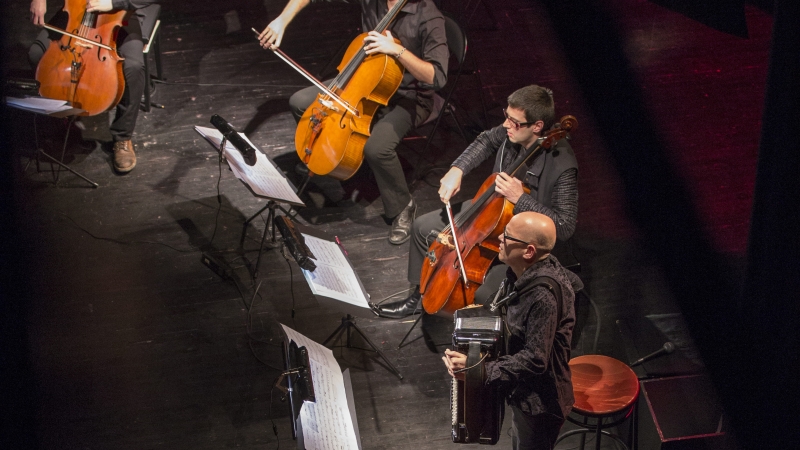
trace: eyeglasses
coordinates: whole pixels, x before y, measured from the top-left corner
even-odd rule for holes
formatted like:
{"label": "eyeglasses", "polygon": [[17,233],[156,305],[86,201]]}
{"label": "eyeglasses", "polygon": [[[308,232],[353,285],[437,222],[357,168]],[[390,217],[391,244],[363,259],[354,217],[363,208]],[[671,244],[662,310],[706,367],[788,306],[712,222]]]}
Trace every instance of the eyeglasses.
{"label": "eyeglasses", "polygon": [[529,243],[520,239],[512,237],[507,234],[507,228],[508,227],[504,228],[503,236],[503,240],[506,241],[512,241],[528,245]]}
{"label": "eyeglasses", "polygon": [[537,122],[520,122],[513,118],[509,116],[506,110],[506,108],[502,108],[504,109],[502,110],[506,120],[508,120],[514,130],[518,130],[521,127],[528,127],[536,123]]}

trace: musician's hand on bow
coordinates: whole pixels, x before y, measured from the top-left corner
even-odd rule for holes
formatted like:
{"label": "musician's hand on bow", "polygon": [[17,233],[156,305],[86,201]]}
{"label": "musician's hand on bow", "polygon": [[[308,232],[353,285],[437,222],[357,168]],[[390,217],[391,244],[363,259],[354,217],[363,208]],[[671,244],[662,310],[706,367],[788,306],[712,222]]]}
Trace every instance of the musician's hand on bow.
{"label": "musician's hand on bow", "polygon": [[399,54],[403,50],[403,46],[396,43],[390,31],[387,30],[385,35],[379,33],[374,31],[370,31],[367,37],[364,38],[365,45],[364,49],[367,55],[378,53],[385,54],[394,56]]}
{"label": "musician's hand on bow", "polygon": [[452,167],[451,168],[440,181],[440,185],[438,193],[442,202],[447,203],[456,194],[460,191],[461,180],[463,176],[463,172],[460,168]]}
{"label": "musician's hand on bow", "polygon": [[280,16],[274,20],[259,34],[258,38],[261,46],[265,49],[279,48],[285,31],[286,25]]}
{"label": "musician's hand on bow", "polygon": [[41,26],[45,25],[44,17],[46,13],[47,9],[46,0],[32,0],[30,7],[31,17],[32,22],[34,25]]}
{"label": "musician's hand on bow", "polygon": [[447,368],[450,375],[455,378],[463,381],[465,379],[465,375],[463,372],[457,373],[455,371],[462,369],[466,366],[466,362],[467,358],[464,354],[446,349],[445,354],[442,359]]}
{"label": "musician's hand on bow", "polygon": [[503,172],[500,172],[496,178],[496,191],[508,199],[512,204],[516,204],[519,199],[524,192],[522,181]]}
{"label": "musician's hand on bow", "polygon": [[87,4],[86,12],[104,12],[111,11],[113,8],[112,0],[87,0],[86,6]]}

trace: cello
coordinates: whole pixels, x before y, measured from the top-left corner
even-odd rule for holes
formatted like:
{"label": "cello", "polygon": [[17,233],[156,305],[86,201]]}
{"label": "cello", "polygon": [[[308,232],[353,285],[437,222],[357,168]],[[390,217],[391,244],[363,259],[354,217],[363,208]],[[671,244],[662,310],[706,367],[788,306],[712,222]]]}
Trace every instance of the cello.
{"label": "cello", "polygon": [[[473,304],[475,292],[483,282],[486,274],[499,252],[499,241],[497,237],[501,234],[513,215],[514,204],[495,191],[495,180],[498,174],[494,173],[485,180],[474,197],[470,206],[453,220],[448,206],[448,213],[452,226],[445,227],[430,246],[425,257],[427,264],[423,262],[420,281],[423,307],[428,314],[446,313],[451,314],[456,310]],[[577,118],[568,115],[561,119],[559,125],[540,137],[530,149],[519,156],[509,169],[509,175],[513,176],[540,152],[545,151],[577,127]]]}
{"label": "cello", "polygon": [[40,84],[40,95],[47,98],[67,101],[74,107],[85,111],[82,115],[95,115],[108,110],[117,104],[122,97],[125,86],[122,64],[123,60],[117,53],[116,46],[117,33],[127,12],[123,10],[106,13],[86,12],[86,0],[65,0],[63,11],[68,14],[68,23],[64,31],[46,24],[45,28],[62,34],[61,39],[52,41],[37,66],[35,78]]}
{"label": "cello", "polygon": [[[322,84],[277,48],[271,48],[277,55],[317,86],[322,91],[307,109],[299,121],[295,136],[295,147],[300,160],[309,168],[309,174],[327,175],[338,180],[347,180],[358,170],[364,159],[363,152],[364,146],[370,135],[370,128],[373,117],[379,107],[387,105],[402,81],[404,69],[396,57],[378,53],[367,55],[364,49],[364,39],[369,33],[362,33],[350,43],[338,68],[339,73],[328,87]],[[386,14],[373,31],[383,34],[395,19],[408,0],[399,0]],[[401,42],[394,38],[395,43]]]}

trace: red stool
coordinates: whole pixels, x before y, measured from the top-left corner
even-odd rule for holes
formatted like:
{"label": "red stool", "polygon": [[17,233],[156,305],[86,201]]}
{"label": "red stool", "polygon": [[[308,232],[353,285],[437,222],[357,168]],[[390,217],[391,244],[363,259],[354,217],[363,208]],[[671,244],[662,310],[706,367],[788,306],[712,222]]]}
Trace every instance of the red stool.
{"label": "red stool", "polygon": [[[583,423],[579,422],[569,416],[567,420],[583,428],[571,430],[559,436],[556,443],[570,436],[582,434],[580,449],[584,448],[586,433],[596,433],[596,450],[601,448],[601,436],[606,435],[620,443],[627,449],[636,447],[636,405],[640,388],[638,378],[628,365],[616,359],[600,355],[584,355],[572,359],[569,363],[571,369],[573,388],[575,398],[572,413],[583,417]],[[606,430],[624,422],[629,419],[629,433],[631,443],[624,442],[622,438]],[[607,423],[603,422],[608,419],[612,419]],[[592,424],[589,419],[594,419]]]}

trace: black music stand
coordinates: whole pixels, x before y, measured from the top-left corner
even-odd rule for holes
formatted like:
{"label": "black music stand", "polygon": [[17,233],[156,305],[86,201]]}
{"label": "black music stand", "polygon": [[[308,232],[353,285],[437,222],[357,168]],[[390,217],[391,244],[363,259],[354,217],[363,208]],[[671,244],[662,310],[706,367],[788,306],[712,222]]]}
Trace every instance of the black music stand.
{"label": "black music stand", "polygon": [[[358,286],[354,290],[363,295],[358,303],[353,303],[327,295],[325,291],[316,286],[312,279],[311,272],[302,268],[303,273],[309,283],[313,293],[320,303],[344,311],[345,315],[336,330],[322,343],[325,347],[342,333],[346,333],[346,347],[369,351],[370,349],[355,347],[351,346],[351,338],[352,330],[356,331],[379,357],[386,363],[387,369],[396,375],[399,379],[403,379],[403,375],[399,371],[358,326],[354,315],[366,315],[370,317],[374,315],[368,303],[368,296],[360,280],[356,275],[350,262],[346,251],[341,245],[336,238],[300,224],[295,224],[296,229],[306,238],[306,242],[308,246],[310,238],[316,238],[328,245],[337,247],[346,262],[347,267],[341,267],[342,270],[349,270]],[[316,261],[317,270],[325,270],[326,260],[318,257]],[[327,252],[316,252],[312,249],[313,254],[324,255]]]}
{"label": "black music stand", "polygon": [[[280,377],[286,376],[288,389],[278,386],[289,398],[290,419],[292,427],[293,438],[297,440],[297,449],[305,450],[306,433],[303,428],[308,425],[316,435],[325,435],[325,427],[337,421],[330,421],[313,414],[305,416],[316,423],[310,424],[304,424],[301,415],[301,408],[305,402],[316,403],[328,401],[334,401],[337,406],[346,403],[358,447],[362,448],[349,369],[342,371],[342,380],[346,398],[332,398],[328,396],[336,395],[337,389],[319,389],[315,391],[311,371],[342,370],[337,361],[334,367],[326,363],[327,359],[320,352],[330,352],[330,350],[321,348],[320,344],[281,324],[285,335],[284,346],[283,346],[285,370]],[[329,409],[323,409],[323,414],[337,414]],[[317,359],[312,360],[312,355],[316,355]],[[329,382],[333,384],[333,379],[329,378]]]}
{"label": "black music stand", "polygon": [[[304,401],[315,401],[315,397],[308,352],[305,347],[298,347],[294,341],[289,341],[288,346],[285,342],[282,348],[284,355],[285,370],[280,375],[274,386],[280,389],[288,399],[293,438],[302,441],[302,428],[299,420],[300,410]],[[285,378],[287,386],[283,388],[282,383]]]}
{"label": "black music stand", "polygon": [[370,350],[351,346],[351,330],[355,330],[381,359],[389,366],[389,370],[402,380],[403,376],[399,371],[375,345],[357,325],[354,317],[347,313],[346,316],[341,319],[341,323],[337,329],[323,342],[325,346],[337,336],[345,332],[346,332],[346,347],[364,350]]}
{"label": "black music stand", "polygon": [[[252,147],[257,149],[256,165],[251,168],[245,163],[241,154],[233,146],[229,146],[226,138],[216,129],[195,126],[195,130],[209,142],[217,151],[222,161],[226,161],[235,175],[251,192],[254,196],[268,200],[267,204],[244,222],[239,245],[243,247],[248,225],[265,210],[269,208],[269,214],[262,237],[256,264],[252,274],[253,278],[257,278],[262,253],[266,242],[267,234],[271,231],[271,238],[267,248],[278,248],[274,222],[277,208],[289,217],[291,213],[278,204],[283,203],[295,206],[306,206],[296,195],[297,190],[270,158],[254,145],[250,143]],[[273,180],[272,185],[264,180]],[[247,139],[245,135],[239,134]]]}
{"label": "black music stand", "polygon": [[[267,209],[269,209],[269,211],[260,243],[259,251],[255,268],[253,274],[254,279],[258,276],[258,270],[260,266],[261,255],[266,244],[270,250],[279,247],[276,236],[275,225],[276,209],[280,209],[286,216],[292,217],[292,214],[281,206],[276,199],[270,198],[267,204],[249,218],[244,221],[240,241],[240,246],[244,248],[244,242],[248,226],[252,221]],[[268,234],[271,235],[269,242],[266,238]]]}
{"label": "black music stand", "polygon": [[[418,316],[403,338],[400,342],[397,347],[398,350],[402,348],[403,344],[411,333],[419,323],[421,320],[424,314],[426,314],[424,310],[418,315]],[[413,340],[420,338],[418,337]]]}
{"label": "black music stand", "polygon": [[[61,168],[65,169],[77,176],[88,183],[96,189],[99,185],[85,176],[73,169],[68,165],[63,163],[64,158],[72,126],[78,116],[79,116],[87,111],[77,108],[71,108],[54,111],[21,106],[15,103],[10,103],[6,100],[6,105],[13,108],[33,113],[34,123],[34,136],[36,143],[36,160],[37,172],[41,172],[39,165],[40,163],[40,156],[44,156],[51,165],[50,170],[55,186],[58,186],[61,170]],[[37,114],[60,119],[69,118],[62,146],[61,157],[57,159],[46,152],[38,143],[38,133],[36,123]],[[59,170],[54,170],[52,163],[59,166]]]}

